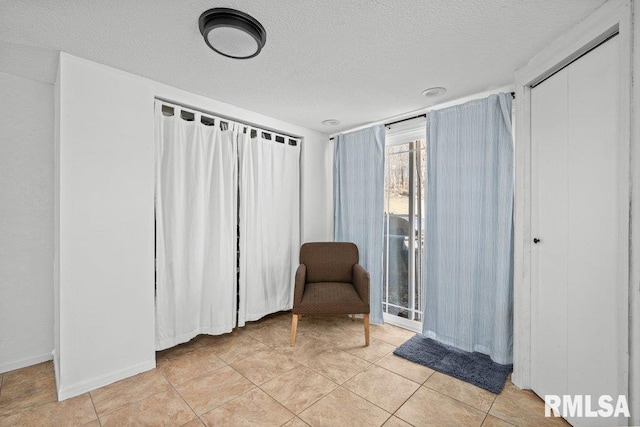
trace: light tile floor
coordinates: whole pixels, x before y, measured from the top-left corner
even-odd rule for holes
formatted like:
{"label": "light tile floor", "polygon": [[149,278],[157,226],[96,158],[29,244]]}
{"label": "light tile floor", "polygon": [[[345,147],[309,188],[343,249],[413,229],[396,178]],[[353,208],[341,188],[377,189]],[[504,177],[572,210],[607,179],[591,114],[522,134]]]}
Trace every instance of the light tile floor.
{"label": "light tile floor", "polygon": [[296,347],[289,347],[291,314],[281,312],[222,336],[200,336],[185,344],[157,353],[157,368],[68,400],[57,402],[52,364],[48,362],[0,375],[0,426],[86,425],[91,426],[159,425],[188,426],[217,425],[310,426],[511,426],[567,425],[561,418],[544,418],[544,402],[531,392],[520,390],[508,381],[503,392],[497,396],[479,388],[393,355],[392,351],[414,333],[388,325],[371,325],[371,346],[364,347],[362,320],[353,321],[345,317],[304,317],[299,321]]}

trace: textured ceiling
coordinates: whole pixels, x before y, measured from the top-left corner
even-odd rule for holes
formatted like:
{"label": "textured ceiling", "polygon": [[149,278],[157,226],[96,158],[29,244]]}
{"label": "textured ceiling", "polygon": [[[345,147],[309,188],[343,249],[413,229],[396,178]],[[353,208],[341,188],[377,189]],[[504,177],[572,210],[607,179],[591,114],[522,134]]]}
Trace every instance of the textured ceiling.
{"label": "textured ceiling", "polygon": [[[0,46],[12,53],[0,60],[8,60],[60,50],[193,92],[327,133],[338,131],[512,83],[514,71],[547,45],[602,4],[604,0],[285,0],[229,0],[225,1],[127,0],[102,1],[94,0],[0,0]],[[205,45],[197,26],[199,14],[212,7],[233,7],[246,12],[258,19],[267,30],[267,43],[260,56],[247,60],[234,60],[216,54]],[[434,86],[444,86],[449,90],[444,96],[429,99],[421,96],[421,90]],[[340,120],[341,126],[328,128],[319,122],[330,117]],[[0,67],[14,72],[19,65]],[[22,60],[25,68],[34,61]],[[45,79],[39,71],[36,79]]]}

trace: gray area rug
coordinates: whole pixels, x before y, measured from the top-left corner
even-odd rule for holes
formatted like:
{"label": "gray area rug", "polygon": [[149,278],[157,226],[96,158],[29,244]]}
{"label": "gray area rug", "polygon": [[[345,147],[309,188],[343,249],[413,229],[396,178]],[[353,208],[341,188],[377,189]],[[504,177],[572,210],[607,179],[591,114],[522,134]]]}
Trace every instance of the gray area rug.
{"label": "gray area rug", "polygon": [[501,392],[508,375],[512,370],[512,365],[503,365],[493,362],[488,355],[475,352],[470,353],[448,346],[426,337],[417,334],[393,351],[396,355],[472,384],[496,394]]}

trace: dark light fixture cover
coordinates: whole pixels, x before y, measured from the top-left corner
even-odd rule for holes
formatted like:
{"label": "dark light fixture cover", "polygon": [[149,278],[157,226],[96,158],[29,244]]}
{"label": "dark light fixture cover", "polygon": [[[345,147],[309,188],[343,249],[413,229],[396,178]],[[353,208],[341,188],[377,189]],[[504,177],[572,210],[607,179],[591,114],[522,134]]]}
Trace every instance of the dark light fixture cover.
{"label": "dark light fixture cover", "polygon": [[[245,13],[234,9],[226,8],[214,8],[206,11],[199,17],[199,29],[206,43],[211,49],[224,56],[237,59],[246,59],[254,57],[258,55],[266,43],[266,32],[263,26],[256,19]],[[209,33],[217,29],[228,29],[241,31],[252,38],[256,44],[255,49],[252,53],[244,52],[238,52],[222,51],[221,46],[216,46],[209,41]]]}

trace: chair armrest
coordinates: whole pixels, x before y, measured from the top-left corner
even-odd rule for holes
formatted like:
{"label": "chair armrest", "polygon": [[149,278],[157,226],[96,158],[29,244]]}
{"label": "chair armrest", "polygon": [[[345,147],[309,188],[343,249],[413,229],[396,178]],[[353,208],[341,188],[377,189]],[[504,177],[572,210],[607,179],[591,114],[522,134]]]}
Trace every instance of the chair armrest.
{"label": "chair armrest", "polygon": [[359,264],[355,264],[352,269],[353,284],[363,302],[369,304],[370,292],[370,276],[368,272]]}
{"label": "chair armrest", "polygon": [[306,264],[300,264],[296,272],[295,278],[294,299],[293,305],[295,306],[301,302],[304,292],[305,285],[306,279]]}

